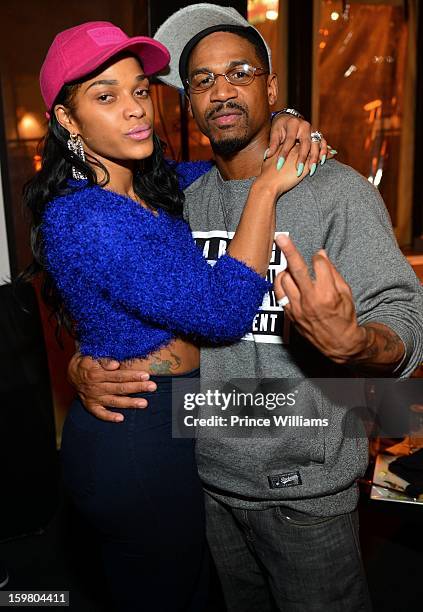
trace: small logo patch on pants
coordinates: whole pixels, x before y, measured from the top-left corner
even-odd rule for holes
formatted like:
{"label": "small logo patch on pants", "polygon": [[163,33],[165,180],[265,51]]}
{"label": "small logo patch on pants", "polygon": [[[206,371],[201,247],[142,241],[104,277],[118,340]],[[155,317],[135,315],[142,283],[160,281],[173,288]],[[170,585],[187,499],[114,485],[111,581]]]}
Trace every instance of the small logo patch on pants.
{"label": "small logo patch on pants", "polygon": [[302,485],[301,477],[299,471],[294,471],[296,472],[291,472],[280,474],[268,476],[269,485],[272,489],[289,487],[294,486]]}

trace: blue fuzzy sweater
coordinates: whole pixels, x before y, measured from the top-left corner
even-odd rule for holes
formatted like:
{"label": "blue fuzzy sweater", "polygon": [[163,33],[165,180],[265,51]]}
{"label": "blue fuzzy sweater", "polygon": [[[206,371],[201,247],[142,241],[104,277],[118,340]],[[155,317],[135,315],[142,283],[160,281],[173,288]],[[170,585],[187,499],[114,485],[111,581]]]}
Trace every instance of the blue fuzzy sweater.
{"label": "blue fuzzy sweater", "polygon": [[166,345],[176,336],[185,336],[200,342],[226,343],[238,340],[247,332],[269,286],[268,282],[245,264],[224,254],[214,267],[210,266],[193,240],[187,223],[160,210],[157,216],[129,198],[84,182],[68,195],[56,198],[47,205],[43,218],[42,231],[46,266],[75,322],[81,353],[95,357],[109,357],[121,360],[145,356]]}

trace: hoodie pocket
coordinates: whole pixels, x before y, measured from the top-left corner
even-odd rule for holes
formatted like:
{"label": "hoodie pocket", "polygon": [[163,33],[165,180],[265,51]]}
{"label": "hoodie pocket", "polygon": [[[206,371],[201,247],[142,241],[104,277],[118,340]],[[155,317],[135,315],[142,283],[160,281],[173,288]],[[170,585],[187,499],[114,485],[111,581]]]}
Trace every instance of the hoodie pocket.
{"label": "hoodie pocket", "polygon": [[[286,394],[287,404],[272,411],[271,416],[273,421],[272,436],[280,439],[281,446],[280,457],[286,459],[287,465],[305,465],[311,462],[316,463],[325,463],[325,431],[328,425],[328,421],[324,414],[322,394],[318,386],[314,384],[312,380],[298,380],[290,384],[290,391]],[[276,389],[281,386],[280,381],[276,381],[271,385]]]}

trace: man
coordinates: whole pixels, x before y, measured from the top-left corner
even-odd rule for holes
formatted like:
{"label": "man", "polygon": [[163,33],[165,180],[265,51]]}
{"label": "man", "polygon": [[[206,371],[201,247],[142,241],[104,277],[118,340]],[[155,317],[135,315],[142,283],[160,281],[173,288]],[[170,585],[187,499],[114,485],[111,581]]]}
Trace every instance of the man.
{"label": "man", "polygon": [[[422,295],[417,279],[397,247],[383,202],[374,188],[353,170],[331,160],[281,198],[276,211],[277,245],[268,269],[271,280],[284,268],[284,254],[288,265],[275,284],[276,295],[268,295],[254,322],[252,332],[236,345],[201,349],[201,371],[206,380],[346,377],[364,370],[389,375],[407,376],[415,369],[422,355]],[[284,431],[283,438],[236,439],[226,436],[197,440],[197,462],[206,493],[208,538],[230,612],[262,611],[370,610],[358,541],[356,480],[367,466],[367,445],[365,439],[343,436],[344,414],[322,402],[317,411],[329,411],[329,431],[318,428],[314,435],[305,435],[297,427]],[[199,246],[212,264],[222,253],[238,223],[252,180],[260,171],[269,135],[269,111],[277,95],[277,77],[271,71],[269,53],[261,38],[235,10],[204,4],[186,7],[168,19],[155,36],[170,49],[174,61],[163,81],[186,90],[191,112],[202,132],[209,137],[217,165],[186,189],[186,215]],[[89,367],[74,360],[70,374],[87,399],[115,392],[118,386],[108,383],[84,386]],[[123,384],[116,393],[123,394],[136,388]],[[102,417],[87,400],[88,409]]]}

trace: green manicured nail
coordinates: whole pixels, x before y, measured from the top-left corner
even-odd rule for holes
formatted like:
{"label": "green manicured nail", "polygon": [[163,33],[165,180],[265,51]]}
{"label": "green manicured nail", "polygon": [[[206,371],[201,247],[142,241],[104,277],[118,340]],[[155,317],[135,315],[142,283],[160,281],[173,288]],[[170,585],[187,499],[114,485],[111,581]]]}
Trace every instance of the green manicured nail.
{"label": "green manicured nail", "polygon": [[326,154],[322,156],[320,163],[322,166],[325,162],[327,157]]}
{"label": "green manicured nail", "polygon": [[314,162],[311,167],[310,173],[309,173],[311,177],[315,173],[317,166],[316,162],[315,164]]}
{"label": "green manicured nail", "polygon": [[278,160],[277,165],[276,167],[279,172],[282,168],[285,162],[285,158],[283,157],[279,157]]}
{"label": "green manicured nail", "polygon": [[297,171],[297,177],[300,177],[303,172],[304,168],[304,163],[300,162],[302,163],[299,163]]}
{"label": "green manicured nail", "polygon": [[265,161],[267,159],[267,155],[269,151],[269,148],[267,148],[264,153],[263,161]]}
{"label": "green manicured nail", "polygon": [[337,154],[338,152],[338,151],[334,149],[330,149],[330,152],[333,154]]}

